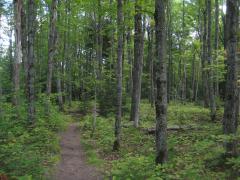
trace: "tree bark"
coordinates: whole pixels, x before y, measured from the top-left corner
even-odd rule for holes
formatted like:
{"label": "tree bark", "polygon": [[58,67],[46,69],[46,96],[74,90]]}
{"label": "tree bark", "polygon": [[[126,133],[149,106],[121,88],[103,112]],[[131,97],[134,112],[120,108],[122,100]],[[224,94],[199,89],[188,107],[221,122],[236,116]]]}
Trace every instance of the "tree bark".
{"label": "tree bark", "polygon": [[20,67],[22,60],[22,46],[21,41],[22,39],[21,34],[22,36],[21,29],[21,16],[23,3],[22,0],[14,0],[14,10],[15,28],[15,42],[16,46],[15,51],[15,57],[13,63],[13,70],[14,68],[13,75],[13,84],[14,88],[13,97],[13,105],[18,109],[19,104],[20,78]]}
{"label": "tree bark", "polygon": [[[24,73],[24,80],[27,81],[28,73],[28,63],[27,56],[28,52],[27,52],[28,50],[27,39],[26,37],[28,36],[27,31],[27,22],[26,11],[26,7],[25,9],[26,5],[24,3],[23,5],[21,15],[21,33],[22,41],[21,39],[22,47],[22,57]],[[26,96],[28,93],[28,88],[26,83],[24,87],[25,92]]]}
{"label": "tree bark", "polygon": [[139,110],[141,94],[141,78],[142,74],[143,54],[143,28],[142,21],[141,8],[139,4],[139,1],[137,0],[135,3],[135,9],[136,13],[134,18],[135,24],[134,46],[134,56],[133,73],[132,77],[133,81],[132,95],[131,108],[131,113],[130,120],[134,122],[134,126],[137,127],[139,126]]}
{"label": "tree bark", "polygon": [[52,87],[52,82],[53,70],[54,58],[56,53],[57,39],[57,31],[56,27],[57,17],[57,0],[52,0],[51,8],[50,13],[50,21],[49,26],[50,32],[49,30],[48,53],[48,65],[47,82],[46,90],[47,100],[47,111],[49,111],[50,95],[51,95]]}
{"label": "tree bark", "polygon": [[150,87],[149,98],[152,108],[155,103],[154,96],[154,76],[153,78],[154,74],[153,69],[154,67],[153,62],[154,64],[153,57],[153,53],[154,55],[153,48],[153,29],[150,24],[149,24],[147,28],[148,40],[148,54],[149,70],[149,74],[150,80],[149,78],[150,83]]}
{"label": "tree bark", "polygon": [[121,127],[122,109],[122,74],[123,56],[123,4],[122,0],[118,0],[117,3],[117,22],[118,30],[117,34],[118,38],[118,42],[117,59],[117,111],[115,125],[115,141],[113,146],[113,150],[119,150],[120,146],[120,137]]}
{"label": "tree bark", "polygon": [[59,109],[60,111],[64,111],[64,106],[63,102],[62,89],[61,74],[61,65],[59,61],[56,65],[57,77],[56,76],[57,91],[58,96],[57,94],[57,96]]}
{"label": "tree bark", "polygon": [[[239,19],[238,21],[239,13],[239,5],[238,1],[228,0],[227,1],[226,29],[227,61],[227,74],[225,102],[224,110],[223,127],[224,134],[229,135],[233,134],[232,135],[236,134],[238,125],[239,111],[239,91],[237,86],[238,76],[238,68],[237,45],[238,41],[239,23]],[[226,154],[230,156],[236,156],[238,155],[237,148],[237,143],[236,141],[226,142]]]}
{"label": "tree bark", "polygon": [[27,96],[28,104],[28,120],[31,125],[33,125],[35,121],[35,91],[34,87],[35,75],[35,68],[34,66],[35,62],[34,51],[35,31],[36,27],[35,26],[36,11],[35,8],[35,0],[28,0],[28,13],[27,17],[28,37],[27,46],[28,44],[28,52],[27,56],[28,66],[28,73],[27,82],[28,92]]}
{"label": "tree bark", "polygon": [[203,29],[202,46],[203,46],[202,49],[202,54],[201,58],[202,62],[202,83],[203,93],[204,105],[205,107],[209,107],[209,100],[208,96],[209,92],[208,91],[207,84],[206,67],[207,51],[207,14],[206,10],[204,10],[203,17],[204,18],[203,21]]}
{"label": "tree bark", "polygon": [[156,82],[157,90],[155,102],[156,108],[156,151],[157,149],[156,156],[156,162],[157,164],[166,162],[167,160],[167,85],[166,54],[165,50],[166,44],[166,9],[167,0],[156,0],[155,3],[155,8],[156,40]]}
{"label": "tree bark", "polygon": [[211,34],[212,28],[212,18],[211,11],[212,9],[211,0],[206,0],[207,12],[208,21],[207,30],[207,55],[208,65],[209,65],[207,73],[208,82],[208,86],[209,100],[210,104],[211,118],[213,122],[215,120],[216,112],[215,96],[214,93],[213,75],[212,68],[212,47],[211,43],[212,33]]}
{"label": "tree bark", "polygon": [[[215,57],[214,59],[217,66],[218,68],[218,55],[219,39],[219,0],[215,0],[215,32],[214,43]],[[218,75],[219,77],[218,70],[217,68],[216,72],[216,76],[215,91],[215,96],[218,96],[219,94],[219,80]]]}
{"label": "tree bark", "polygon": [[96,29],[97,31],[96,36],[97,34],[96,39],[96,43],[97,47],[96,49],[98,64],[98,68],[97,75],[98,79],[100,79],[102,71],[102,62],[103,64],[102,59],[103,44],[102,27],[102,14],[101,16],[102,10],[102,0],[98,0],[97,4],[98,12],[96,20]]}

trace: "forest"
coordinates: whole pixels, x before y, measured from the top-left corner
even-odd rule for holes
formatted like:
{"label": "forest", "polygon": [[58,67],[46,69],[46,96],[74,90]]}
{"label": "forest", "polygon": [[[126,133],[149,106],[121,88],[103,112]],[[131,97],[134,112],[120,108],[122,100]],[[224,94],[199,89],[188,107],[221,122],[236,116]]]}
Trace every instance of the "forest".
{"label": "forest", "polygon": [[239,17],[240,0],[0,0],[0,180],[172,180],[240,180],[240,131],[238,127],[240,104],[240,21]]}

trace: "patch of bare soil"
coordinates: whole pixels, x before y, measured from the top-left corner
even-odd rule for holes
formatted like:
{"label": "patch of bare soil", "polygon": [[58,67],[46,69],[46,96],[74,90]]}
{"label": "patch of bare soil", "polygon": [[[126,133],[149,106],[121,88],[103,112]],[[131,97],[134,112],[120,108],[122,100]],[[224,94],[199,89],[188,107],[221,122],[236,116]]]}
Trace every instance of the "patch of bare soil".
{"label": "patch of bare soil", "polygon": [[101,180],[103,179],[103,175],[94,167],[88,164],[87,164],[86,160],[87,158],[82,146],[80,143],[80,134],[78,128],[77,123],[72,123],[65,132],[61,134],[61,160],[59,164],[57,165],[56,172],[53,178],[55,180]]}

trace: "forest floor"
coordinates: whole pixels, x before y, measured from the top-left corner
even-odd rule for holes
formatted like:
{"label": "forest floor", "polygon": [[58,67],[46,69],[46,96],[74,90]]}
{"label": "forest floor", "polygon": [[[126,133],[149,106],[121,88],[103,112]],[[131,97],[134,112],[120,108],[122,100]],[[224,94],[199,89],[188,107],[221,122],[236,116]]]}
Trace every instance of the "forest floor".
{"label": "forest floor", "polygon": [[[103,177],[99,171],[93,166],[89,165],[87,162],[87,158],[83,148],[80,142],[80,133],[78,127],[78,123],[74,122],[72,122],[69,126],[66,131],[61,134],[61,140],[60,144],[61,150],[61,158],[60,162],[57,166],[56,172],[53,179],[60,180],[99,180],[103,179]],[[71,113],[71,116],[73,116],[73,118],[77,118],[77,113]]]}

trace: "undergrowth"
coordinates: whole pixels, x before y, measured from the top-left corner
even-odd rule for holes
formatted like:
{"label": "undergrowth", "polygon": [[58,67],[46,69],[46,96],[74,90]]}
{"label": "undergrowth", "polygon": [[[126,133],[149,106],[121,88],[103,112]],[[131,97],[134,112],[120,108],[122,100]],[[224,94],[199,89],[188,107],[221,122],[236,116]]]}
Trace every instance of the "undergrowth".
{"label": "undergrowth", "polygon": [[92,114],[86,116],[79,122],[80,130],[82,134],[83,143],[89,158],[89,162],[94,164],[101,168],[106,174],[106,176],[115,179],[123,180],[127,179],[132,180],[143,180],[147,179],[151,180],[164,179],[225,179],[231,177],[232,172],[238,171],[240,167],[239,158],[223,159],[224,150],[223,145],[228,137],[222,134],[221,122],[222,110],[218,110],[218,122],[211,122],[209,115],[209,110],[192,104],[188,104],[170,103],[168,111],[168,126],[177,125],[194,127],[187,130],[171,131],[168,132],[168,162],[163,165],[155,166],[155,137],[142,130],[154,127],[155,123],[154,116],[154,109],[144,100],[141,105],[140,128],[134,128],[129,121],[128,114],[123,117],[121,139],[121,147],[119,152],[113,152],[112,147],[114,140],[114,116],[102,117],[97,117],[96,130],[92,138],[91,136],[92,130]]}
{"label": "undergrowth", "polygon": [[29,125],[27,121],[26,106],[23,104],[18,112],[18,117],[14,108],[8,103],[3,103],[2,106],[3,111],[2,111],[0,123],[0,174],[4,174],[13,179],[25,180],[38,179],[44,179],[49,172],[52,166],[58,161],[59,157],[59,153],[60,149],[59,144],[58,132],[62,130],[66,127],[66,124],[69,120],[69,118],[63,114],[59,112],[55,106],[51,106],[50,111],[49,117],[45,117],[45,110],[43,102],[39,101],[36,105],[36,122],[33,127],[29,128]]}

